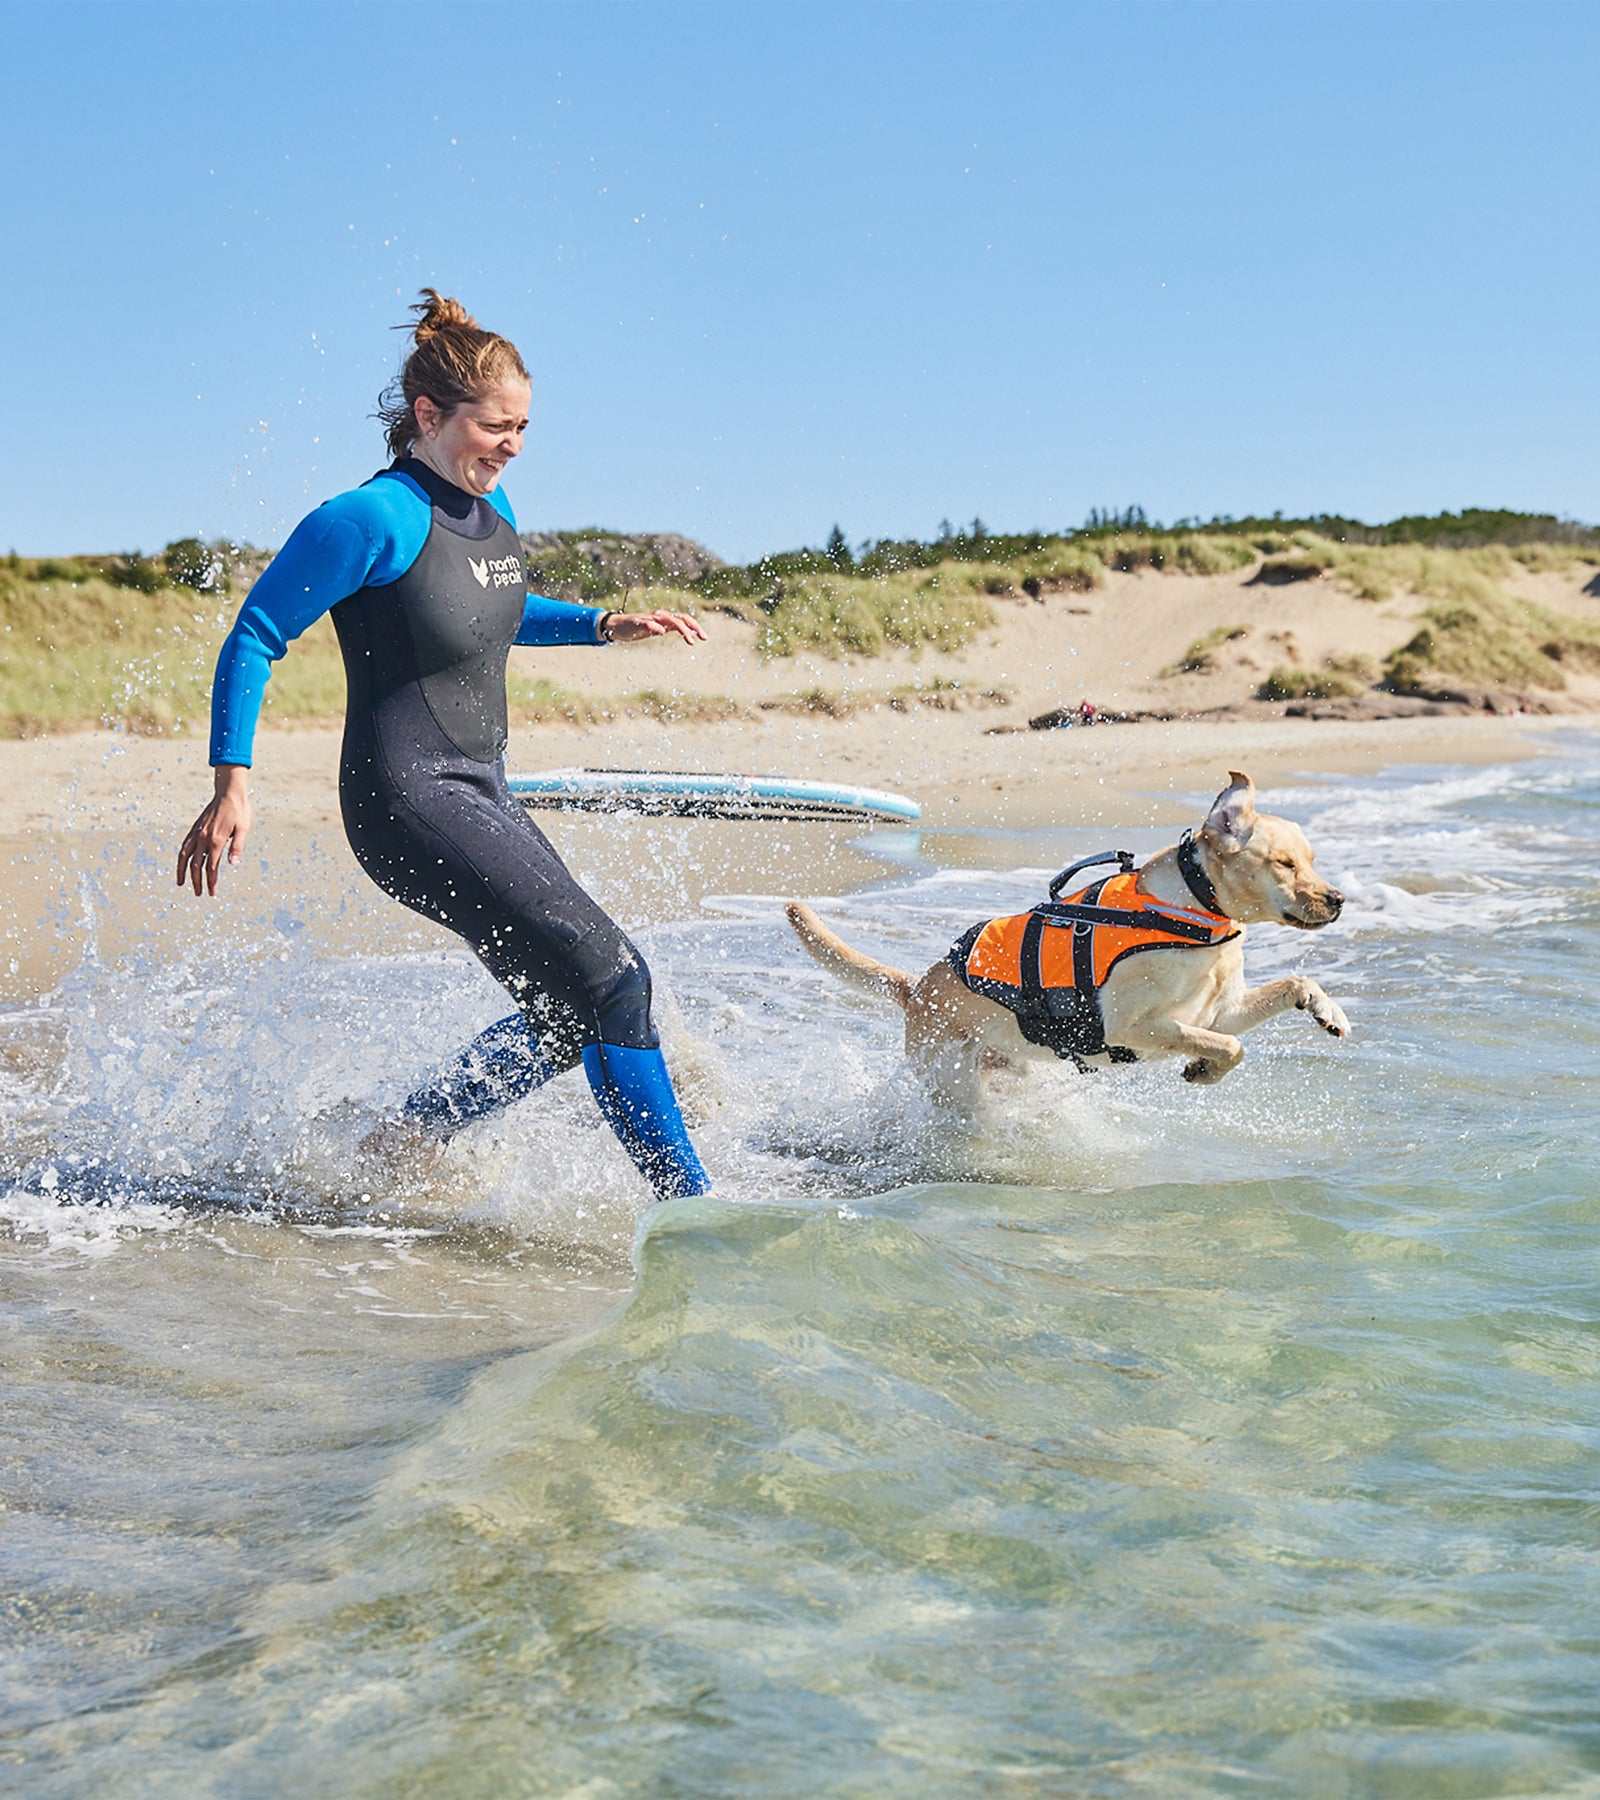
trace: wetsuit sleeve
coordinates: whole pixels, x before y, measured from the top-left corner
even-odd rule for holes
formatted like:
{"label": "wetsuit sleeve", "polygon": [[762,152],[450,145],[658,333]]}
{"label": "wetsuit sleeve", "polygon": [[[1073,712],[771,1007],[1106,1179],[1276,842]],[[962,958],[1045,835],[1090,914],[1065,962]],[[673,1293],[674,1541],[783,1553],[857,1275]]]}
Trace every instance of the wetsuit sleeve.
{"label": "wetsuit sleeve", "polygon": [[210,763],[250,765],[255,728],[272,663],[282,658],[289,644],[334,605],[364,586],[392,583],[414,561],[426,538],[430,514],[425,501],[419,502],[406,484],[381,481],[332,499],[303,520],[252,588],[220,652],[213,685]]}
{"label": "wetsuit sleeve", "polygon": [[599,638],[598,628],[605,609],[574,604],[530,592],[525,596],[523,618],[514,641],[520,646],[538,646],[595,645],[604,641]]}
{"label": "wetsuit sleeve", "polygon": [[[583,606],[530,592],[525,598],[523,618],[515,639],[517,646],[542,646],[595,645],[604,641],[599,638],[599,623],[605,609]],[[502,488],[498,486],[490,493],[491,505],[516,529],[516,521],[512,507]]]}

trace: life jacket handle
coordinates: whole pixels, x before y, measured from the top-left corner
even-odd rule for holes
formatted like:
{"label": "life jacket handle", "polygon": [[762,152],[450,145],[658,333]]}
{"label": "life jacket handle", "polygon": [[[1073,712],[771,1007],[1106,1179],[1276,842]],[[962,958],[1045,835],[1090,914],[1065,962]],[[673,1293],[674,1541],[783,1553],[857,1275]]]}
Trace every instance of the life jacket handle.
{"label": "life jacket handle", "polygon": [[1062,891],[1073,877],[1085,868],[1114,861],[1119,864],[1119,874],[1126,875],[1132,873],[1135,865],[1135,859],[1132,853],[1125,850],[1116,850],[1099,853],[1080,859],[1064,869],[1050,882],[1048,891],[1051,901],[1058,901]]}

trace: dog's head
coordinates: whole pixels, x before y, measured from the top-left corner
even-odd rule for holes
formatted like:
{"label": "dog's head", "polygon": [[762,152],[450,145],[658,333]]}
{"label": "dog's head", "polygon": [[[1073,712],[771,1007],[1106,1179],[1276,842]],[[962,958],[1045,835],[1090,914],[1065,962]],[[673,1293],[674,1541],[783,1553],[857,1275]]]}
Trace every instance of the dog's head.
{"label": "dog's head", "polygon": [[1337,918],[1343,906],[1343,895],[1313,871],[1314,855],[1301,829],[1286,819],[1256,812],[1254,784],[1248,775],[1230,770],[1230,784],[1216,797],[1199,834],[1204,867],[1228,916],[1247,923],[1272,922],[1316,930]]}

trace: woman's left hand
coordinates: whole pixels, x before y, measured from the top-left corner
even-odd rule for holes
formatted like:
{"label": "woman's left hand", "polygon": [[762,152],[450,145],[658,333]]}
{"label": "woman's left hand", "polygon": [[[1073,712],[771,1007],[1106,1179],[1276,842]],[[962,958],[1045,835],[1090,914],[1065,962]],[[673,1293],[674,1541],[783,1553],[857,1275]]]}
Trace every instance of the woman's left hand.
{"label": "woman's left hand", "polygon": [[691,644],[706,641],[706,633],[694,615],[663,609],[639,613],[612,612],[606,625],[607,641],[618,644],[636,642],[675,633]]}

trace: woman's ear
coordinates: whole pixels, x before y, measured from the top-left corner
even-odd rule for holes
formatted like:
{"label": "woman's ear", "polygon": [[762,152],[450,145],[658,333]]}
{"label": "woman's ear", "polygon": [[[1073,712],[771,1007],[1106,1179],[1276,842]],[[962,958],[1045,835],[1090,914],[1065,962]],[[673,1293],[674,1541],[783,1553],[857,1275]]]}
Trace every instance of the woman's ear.
{"label": "woman's ear", "polygon": [[436,433],[443,416],[439,407],[428,395],[419,394],[413,405],[413,410],[421,435],[432,438]]}

